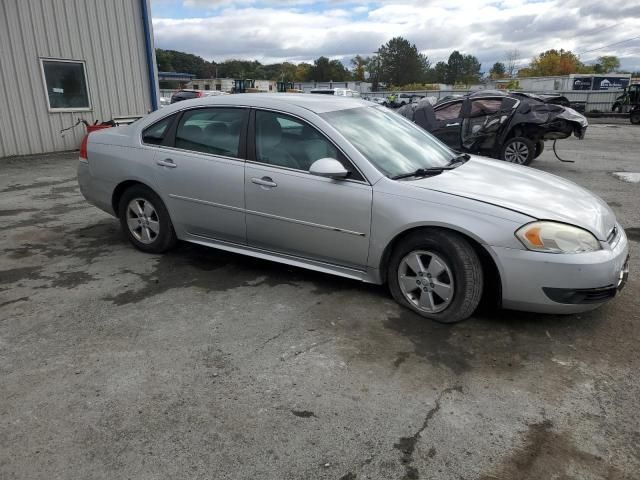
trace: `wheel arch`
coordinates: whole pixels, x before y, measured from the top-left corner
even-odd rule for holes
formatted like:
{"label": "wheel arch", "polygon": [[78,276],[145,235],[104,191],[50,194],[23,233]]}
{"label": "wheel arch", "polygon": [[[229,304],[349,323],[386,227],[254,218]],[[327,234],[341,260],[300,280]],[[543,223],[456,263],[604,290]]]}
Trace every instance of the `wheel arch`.
{"label": "wheel arch", "polygon": [[159,196],[157,192],[149,185],[141,181],[137,180],[130,179],[121,182],[116,186],[112,194],[111,203],[112,208],[117,218],[119,217],[119,206],[120,200],[125,191],[131,187],[136,185],[140,185],[149,189]]}
{"label": "wheel arch", "polygon": [[482,243],[480,239],[470,233],[455,227],[448,225],[418,225],[406,229],[396,234],[386,246],[381,257],[379,266],[380,276],[384,284],[386,283],[388,267],[388,263],[394,248],[410,235],[421,231],[425,232],[434,231],[451,232],[459,235],[468,241],[478,256],[482,265],[484,285],[485,286],[480,304],[481,306],[494,307],[500,307],[502,299],[502,278],[496,261]]}

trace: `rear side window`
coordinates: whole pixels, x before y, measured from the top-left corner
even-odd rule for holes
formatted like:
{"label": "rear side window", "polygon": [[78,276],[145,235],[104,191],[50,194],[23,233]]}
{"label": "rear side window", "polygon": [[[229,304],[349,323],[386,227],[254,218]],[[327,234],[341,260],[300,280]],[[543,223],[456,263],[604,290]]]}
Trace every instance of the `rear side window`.
{"label": "rear side window", "polygon": [[500,110],[502,103],[502,99],[480,99],[478,100],[473,100],[471,105],[470,117],[479,116],[492,115]]}
{"label": "rear side window", "polygon": [[237,108],[206,108],[186,111],[182,116],[176,130],[175,147],[181,149],[205,153],[238,158],[240,149],[240,141],[248,113],[247,109]]}
{"label": "rear side window", "polygon": [[448,120],[453,119],[460,118],[460,113],[462,105],[462,102],[456,102],[447,105],[434,111],[435,113],[436,120]]}
{"label": "rear side window", "polygon": [[155,145],[159,145],[162,144],[169,129],[169,128],[175,117],[175,115],[164,118],[143,131],[142,139],[143,143]]}

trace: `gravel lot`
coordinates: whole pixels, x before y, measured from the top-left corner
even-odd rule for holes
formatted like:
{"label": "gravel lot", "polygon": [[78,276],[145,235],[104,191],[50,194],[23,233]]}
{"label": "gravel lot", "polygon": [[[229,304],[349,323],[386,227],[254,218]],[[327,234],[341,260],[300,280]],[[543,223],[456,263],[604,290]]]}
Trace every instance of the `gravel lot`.
{"label": "gravel lot", "polygon": [[126,242],[116,220],[85,203],[75,181],[76,155],[0,160],[0,479],[149,479],[172,478],[258,479],[640,479],[640,355],[640,184],[622,181],[611,172],[640,172],[639,126],[592,124],[584,141],[559,141],[560,155],[579,160],[573,164],[555,161],[550,146],[534,166],[570,179],[598,193],[613,207],[631,240],[631,275],[625,291],[602,309],[576,316],[546,316],[508,311],[486,312],[458,325],[444,326],[426,321],[395,305],[386,289],[182,243],[170,255],[143,255]]}

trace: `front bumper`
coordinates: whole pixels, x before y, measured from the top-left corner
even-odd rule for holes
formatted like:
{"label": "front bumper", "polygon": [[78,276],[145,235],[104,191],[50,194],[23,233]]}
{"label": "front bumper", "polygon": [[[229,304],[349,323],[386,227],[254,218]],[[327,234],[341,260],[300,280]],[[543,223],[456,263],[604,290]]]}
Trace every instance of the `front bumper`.
{"label": "front bumper", "polygon": [[497,263],[501,275],[502,291],[502,304],[504,308],[544,313],[563,314],[577,313],[594,309],[610,300],[624,286],[628,272],[628,242],[622,227],[618,226],[619,234],[612,245],[604,244],[603,249],[596,252],[577,254],[552,254],[500,247],[488,247]]}

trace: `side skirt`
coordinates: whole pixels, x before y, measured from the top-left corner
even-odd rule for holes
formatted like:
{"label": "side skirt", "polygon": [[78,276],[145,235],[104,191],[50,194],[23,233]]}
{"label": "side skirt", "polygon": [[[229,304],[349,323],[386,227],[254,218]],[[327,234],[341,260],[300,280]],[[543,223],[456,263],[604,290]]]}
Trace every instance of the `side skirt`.
{"label": "side skirt", "polygon": [[235,243],[212,239],[208,237],[184,232],[180,239],[193,243],[262,259],[343,277],[368,283],[378,284],[382,284],[378,270],[369,268],[362,270],[336,265],[272,251]]}

